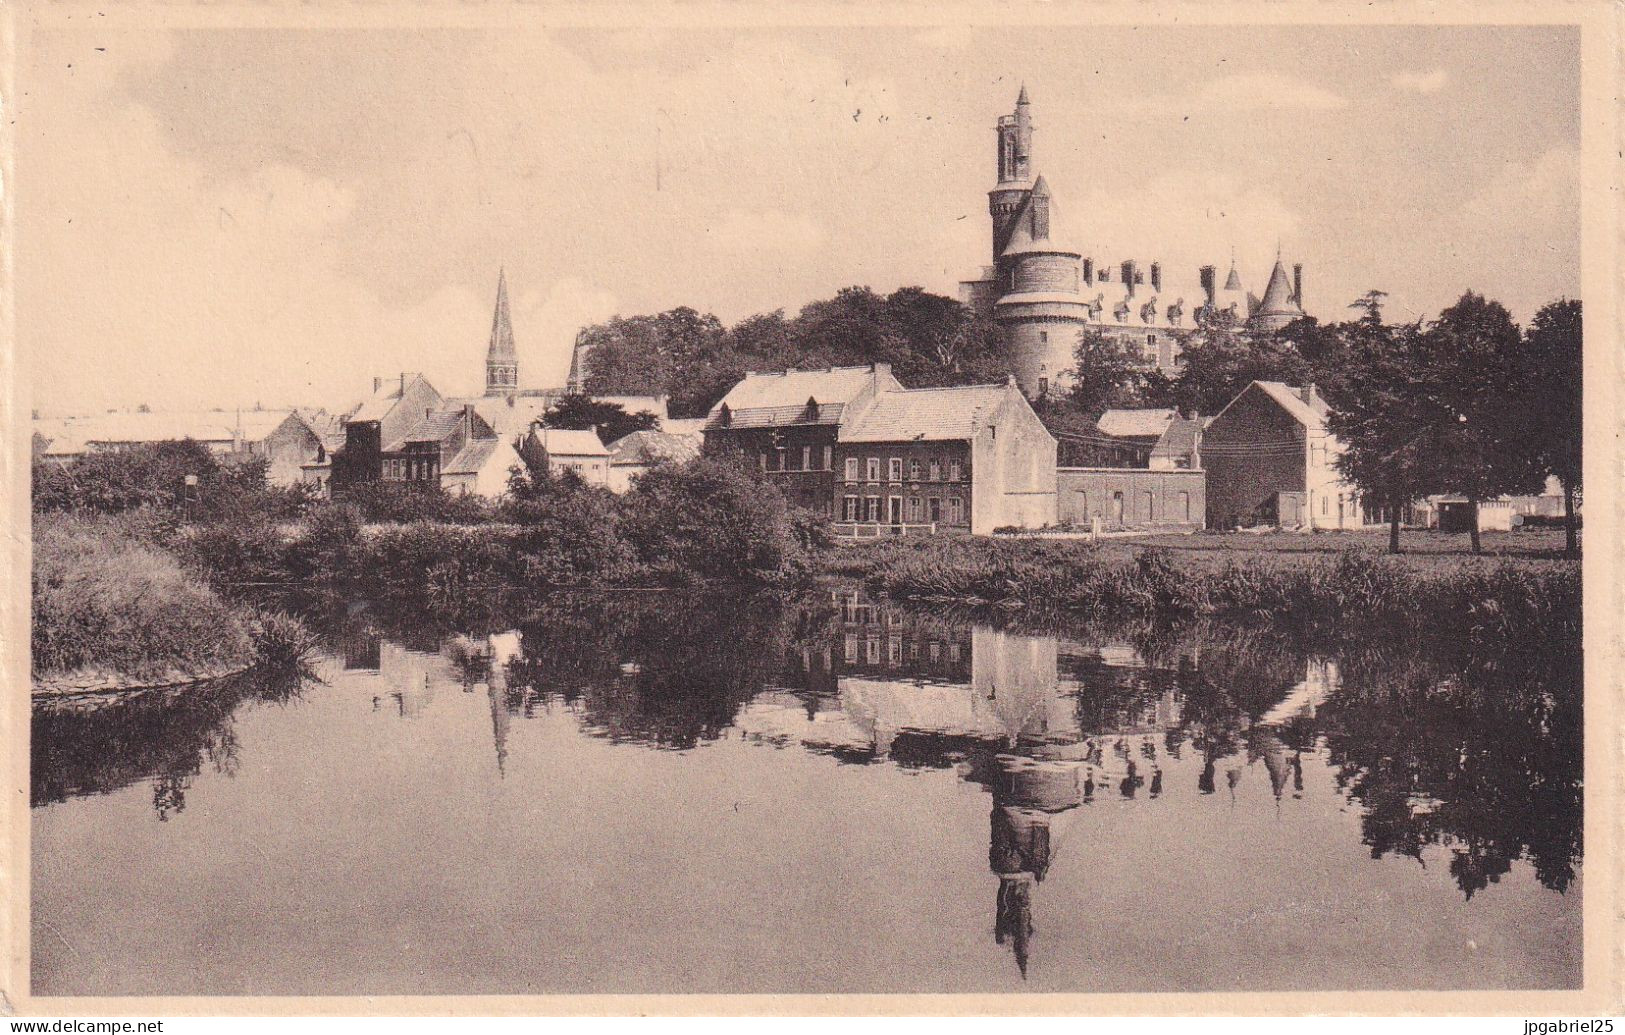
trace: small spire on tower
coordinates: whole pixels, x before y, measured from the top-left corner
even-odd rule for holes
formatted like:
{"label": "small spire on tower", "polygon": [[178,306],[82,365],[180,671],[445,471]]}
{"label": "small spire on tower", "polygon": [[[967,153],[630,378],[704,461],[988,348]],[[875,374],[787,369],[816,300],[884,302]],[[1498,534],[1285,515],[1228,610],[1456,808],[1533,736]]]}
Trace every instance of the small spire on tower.
{"label": "small spire on tower", "polygon": [[1017,106],[1027,106],[1030,104],[1026,87],[1023,81],[1020,87],[1017,102]]}

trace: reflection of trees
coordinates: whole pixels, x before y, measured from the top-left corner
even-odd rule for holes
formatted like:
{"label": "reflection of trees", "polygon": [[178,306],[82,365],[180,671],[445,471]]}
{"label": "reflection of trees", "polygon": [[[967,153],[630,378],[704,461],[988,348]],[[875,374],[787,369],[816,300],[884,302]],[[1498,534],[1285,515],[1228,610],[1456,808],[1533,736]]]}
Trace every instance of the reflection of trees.
{"label": "reflection of trees", "polygon": [[1515,860],[1527,856],[1543,886],[1562,892],[1571,884],[1580,855],[1582,827],[1582,679],[1579,652],[1561,645],[1509,644],[1504,657],[1475,659],[1466,669],[1442,665],[1437,659],[1388,653],[1351,654],[1344,663],[1344,687],[1322,710],[1319,721],[1340,787],[1363,808],[1362,835],[1374,858],[1391,853],[1419,858],[1426,845],[1439,844],[1451,847],[1450,872],[1468,898],[1509,871]]}
{"label": "reflection of trees", "polygon": [[534,614],[522,627],[524,656],[509,667],[510,693],[559,693],[581,708],[588,730],[616,740],[683,749],[717,737],[732,724],[739,707],[772,682],[782,666],[794,614],[778,595],[712,595],[676,597],[665,594],[628,594],[599,599],[561,601]]}
{"label": "reflection of trees", "polygon": [[239,708],[248,701],[284,701],[298,693],[298,677],[272,677],[251,673],[218,682],[100,699],[35,704],[32,715],[31,804],[37,806],[76,797],[110,793],[146,779],[154,780],[153,805],[161,820],[185,809],[185,792],[206,763],[216,772],[232,776],[237,770],[238,743],[233,720]]}

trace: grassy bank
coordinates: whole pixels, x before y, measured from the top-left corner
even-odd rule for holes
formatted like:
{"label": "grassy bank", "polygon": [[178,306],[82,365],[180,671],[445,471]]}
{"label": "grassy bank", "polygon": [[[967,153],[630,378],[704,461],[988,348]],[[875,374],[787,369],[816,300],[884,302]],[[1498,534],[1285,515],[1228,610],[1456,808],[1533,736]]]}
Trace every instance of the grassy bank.
{"label": "grassy bank", "polygon": [[159,544],[163,530],[151,522],[127,517],[71,517],[56,515],[35,523],[33,561],[32,677],[37,685],[116,687],[172,682],[214,676],[259,664],[281,666],[297,664],[312,647],[313,640],[297,621],[283,615],[265,614],[221,597]]}
{"label": "grassy bank", "polygon": [[1334,640],[1350,635],[1455,636],[1476,644],[1542,636],[1573,643],[1580,642],[1580,577],[1577,563],[1431,555],[1388,557],[1372,551],[1179,550],[1115,542],[1104,544],[1068,541],[936,539],[884,543],[831,555],[831,572],[863,578],[870,587],[899,599],[950,600],[1043,614],[1127,617],[1160,620],[1197,618],[1264,619],[1291,626],[1311,639]]}

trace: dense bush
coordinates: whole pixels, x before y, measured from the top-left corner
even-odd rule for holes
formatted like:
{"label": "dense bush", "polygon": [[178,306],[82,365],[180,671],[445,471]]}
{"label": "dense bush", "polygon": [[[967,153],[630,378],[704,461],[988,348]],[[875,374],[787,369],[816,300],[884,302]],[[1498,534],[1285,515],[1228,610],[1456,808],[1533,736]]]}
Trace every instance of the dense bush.
{"label": "dense bush", "polygon": [[641,477],[624,501],[626,533],[644,564],[658,572],[686,571],[702,577],[784,579],[807,571],[809,545],[824,536],[817,521],[799,518],[776,488],[748,469],[724,460],[701,458],[685,464],[657,466]]}
{"label": "dense bush", "polygon": [[267,462],[262,458],[221,458],[193,440],[146,444],[127,450],[87,454],[65,465],[36,459],[33,468],[32,502],[35,512],[117,513],[146,508],[172,510],[192,521],[234,520],[249,515],[280,519],[299,517],[315,499],[309,486],[270,487],[266,482]]}
{"label": "dense bush", "polygon": [[407,523],[417,521],[430,521],[454,524],[478,524],[491,520],[493,512],[492,503],[479,496],[449,494],[437,485],[426,482],[374,481],[345,486],[337,497],[337,501],[354,506],[366,522]]}
{"label": "dense bush", "polygon": [[420,521],[381,530],[368,539],[368,583],[388,594],[409,594],[431,607],[447,604],[468,587],[500,583],[515,577],[514,530],[503,526],[461,526]]}
{"label": "dense bush", "polygon": [[36,676],[98,668],[136,678],[160,675],[172,670],[190,673],[249,661],[253,648],[249,631],[240,614],[208,588],[189,577],[174,558],[108,520],[59,517],[37,521],[34,531],[33,572],[32,668]]}
{"label": "dense bush", "polygon": [[1103,614],[1158,619],[1192,616],[1268,617],[1314,637],[1337,639],[1347,633],[1400,636],[1441,635],[1476,645],[1534,636],[1577,642],[1580,635],[1580,582],[1577,569],[1475,564],[1452,567],[1418,568],[1384,556],[1353,551],[1288,564],[1269,554],[1242,554],[1215,568],[1162,550],[1144,549],[1131,556],[1108,557],[1094,543],[978,540],[938,537],[873,549],[848,569],[861,571],[869,584],[896,597],[958,600],[1025,608],[1037,613]]}
{"label": "dense bush", "polygon": [[515,479],[514,489],[500,511],[502,517],[515,526],[516,569],[528,584],[573,584],[586,581],[615,582],[635,577],[638,557],[624,535],[622,502],[606,489],[590,487],[573,475],[552,479]]}

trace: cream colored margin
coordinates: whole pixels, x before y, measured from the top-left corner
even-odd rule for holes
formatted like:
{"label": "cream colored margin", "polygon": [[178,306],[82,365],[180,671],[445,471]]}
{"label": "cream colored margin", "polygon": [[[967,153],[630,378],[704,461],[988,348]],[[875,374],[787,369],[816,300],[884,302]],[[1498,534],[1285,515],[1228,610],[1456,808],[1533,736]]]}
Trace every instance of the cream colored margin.
{"label": "cream colored margin", "polygon": [[[0,667],[7,691],[0,698],[0,743],[4,744],[6,853],[0,860],[0,889],[6,897],[0,928],[6,952],[0,1010],[35,1016],[300,1015],[393,1015],[1090,1014],[1094,1015],[1421,1014],[1565,1016],[1625,1013],[1625,917],[1621,779],[1625,748],[1620,669],[1625,600],[1620,578],[1622,435],[1620,268],[1621,214],[1620,57],[1625,6],[1604,1],[1484,3],[1450,0],[1414,4],[1325,2],[1095,3],[894,3],[659,3],[395,4],[326,2],[307,6],[70,2],[12,3],[0,10],[0,189],[3,193],[0,272],[0,406],[5,529],[0,556],[7,591],[0,599]],[[14,131],[15,61],[36,29],[71,26],[89,14],[110,30],[144,27],[402,27],[849,26],[873,29],[992,25],[1189,24],[1577,24],[1582,27],[1583,297],[1586,302],[1586,527],[1585,596],[1587,663],[1585,802],[1585,988],[1567,992],[1172,994],[1137,995],[589,996],[296,998],[32,998],[28,995],[29,911],[28,696],[29,363],[27,329],[14,321]]]}

